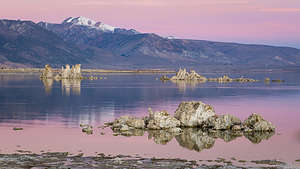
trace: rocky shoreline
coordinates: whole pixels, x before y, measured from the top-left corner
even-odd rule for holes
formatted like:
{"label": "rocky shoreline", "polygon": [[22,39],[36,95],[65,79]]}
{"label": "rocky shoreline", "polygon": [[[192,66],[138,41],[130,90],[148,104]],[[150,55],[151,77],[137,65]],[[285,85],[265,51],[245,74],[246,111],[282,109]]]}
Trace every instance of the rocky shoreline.
{"label": "rocky shoreline", "polygon": [[67,152],[51,152],[39,154],[28,153],[24,153],[8,154],[0,154],[0,169],[17,169],[32,168],[36,169],[53,168],[69,169],[67,168],[78,169],[82,169],[86,168],[93,169],[109,169],[113,168],[142,169],[148,169],[152,168],[159,169],[174,169],[172,168],[181,169],[233,169],[237,168],[242,169],[266,169],[273,168],[271,169],[293,168],[297,168],[281,161],[275,160],[254,160],[250,161],[235,159],[237,158],[226,159],[222,158],[218,158],[214,160],[200,160],[196,161],[194,160],[174,159],[156,158],[152,157],[152,158],[136,156],[120,155],[107,155],[100,153],[95,156],[86,156],[82,153],[76,155],[72,155]]}

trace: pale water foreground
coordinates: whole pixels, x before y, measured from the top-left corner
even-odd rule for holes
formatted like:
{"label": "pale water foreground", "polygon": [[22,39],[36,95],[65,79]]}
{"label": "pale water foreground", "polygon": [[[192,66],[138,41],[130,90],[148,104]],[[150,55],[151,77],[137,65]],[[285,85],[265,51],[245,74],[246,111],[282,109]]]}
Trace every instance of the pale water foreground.
{"label": "pale water foreground", "polygon": [[[38,74],[0,74],[0,153],[13,153],[19,150],[25,150],[37,153],[44,151],[61,151],[76,154],[82,152],[88,155],[94,155],[98,153],[133,155],[137,154],[141,156],[171,158],[180,158],[192,160],[207,160],[221,158],[229,159],[234,158],[248,161],[252,160],[275,159],[300,166],[294,161],[300,158],[300,72],[279,72],[275,73],[255,73],[243,74],[244,76],[261,80],[261,82],[253,83],[227,83],[219,84],[214,82],[201,84],[162,82],[156,79],[161,75],[145,74],[97,74],[107,79],[90,81],[91,80],[57,82],[49,80],[41,82]],[[229,133],[204,133],[205,136],[209,138],[209,142],[203,140],[203,132],[198,130],[187,131],[180,136],[173,136],[168,133],[156,133],[137,131],[137,136],[128,137],[120,136],[113,136],[109,128],[103,129],[97,127],[108,121],[125,114],[141,117],[147,115],[148,106],[155,110],[166,110],[172,115],[181,101],[199,100],[212,105],[218,114],[231,113],[244,120],[253,112],[261,113],[265,119],[271,121],[276,127],[276,132],[263,135],[256,135],[236,136]],[[87,135],[81,132],[79,125],[83,123],[90,124],[95,127],[94,135]],[[284,79],[284,83],[272,83],[267,84],[262,80],[266,77],[273,79]],[[12,127],[23,127],[23,131],[13,131]],[[212,73],[204,76],[215,77],[220,75]],[[240,74],[233,74],[231,76],[236,77]]]}

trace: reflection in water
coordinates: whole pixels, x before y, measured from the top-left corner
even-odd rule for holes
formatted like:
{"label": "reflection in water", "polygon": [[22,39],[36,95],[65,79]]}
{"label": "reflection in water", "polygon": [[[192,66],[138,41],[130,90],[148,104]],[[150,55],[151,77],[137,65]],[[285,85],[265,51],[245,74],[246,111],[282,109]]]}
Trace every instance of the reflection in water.
{"label": "reflection in water", "polygon": [[[71,92],[74,95],[78,95],[78,97],[81,93],[81,79],[62,79],[58,81],[60,81],[61,82],[61,86],[62,94],[68,96],[70,96]],[[42,79],[43,84],[45,89],[45,92],[49,95],[51,92],[54,81],[53,79]]]}
{"label": "reflection in water", "polygon": [[50,94],[52,89],[53,83],[54,80],[52,79],[42,79],[43,84],[45,89],[46,94],[50,95],[48,94]]}
{"label": "reflection in water", "polygon": [[211,130],[209,133],[210,136],[216,139],[219,138],[226,142],[230,142],[234,140],[239,137],[243,136],[243,135],[242,131],[227,131],[229,130],[223,131],[219,130],[215,131],[216,130]]}
{"label": "reflection in water", "polygon": [[169,132],[166,130],[149,130],[148,133],[148,138],[149,140],[153,138],[153,139],[156,144],[160,144],[164,145],[168,143],[170,141],[177,135],[179,134],[177,133]]}
{"label": "reflection in water", "polygon": [[144,136],[145,130],[139,129],[131,129],[133,130],[125,131],[121,133],[120,134],[124,136]]}
{"label": "reflection in water", "polygon": [[80,95],[81,91],[81,79],[62,79],[61,82],[62,90],[62,94],[68,96],[70,96],[70,92],[71,93],[75,95]]}
{"label": "reflection in water", "polygon": [[192,128],[187,128],[189,129],[184,129],[182,134],[178,136],[176,136],[176,139],[180,146],[184,147],[190,150],[194,150],[198,152],[199,152],[205,149],[209,149],[213,147],[215,142],[215,140],[213,137],[209,136],[209,133],[201,130],[199,130]]}
{"label": "reflection in water", "polygon": [[187,88],[195,89],[196,88],[198,84],[202,83],[206,83],[202,81],[192,80],[187,81],[179,80],[171,80],[172,83],[175,83],[179,90],[179,91],[183,92],[186,91]]}
{"label": "reflection in water", "polygon": [[258,144],[263,140],[267,140],[272,137],[275,133],[276,132],[246,132],[248,133],[244,133],[244,136],[254,144]]}
{"label": "reflection in water", "polygon": [[149,130],[148,133],[148,139],[153,139],[156,144],[160,144],[165,145],[169,142],[175,137],[177,142],[179,143],[179,145],[190,150],[194,150],[198,152],[200,152],[205,149],[209,149],[213,147],[215,143],[215,140],[219,138],[225,141],[226,142],[230,142],[236,139],[236,138],[244,136],[253,143],[255,144],[259,144],[262,140],[267,140],[273,136],[275,132],[256,132],[244,133],[240,131],[220,131],[222,130],[214,131],[204,131],[200,129],[194,128],[186,128],[185,130],[184,128],[182,133],[175,133],[169,132],[166,130]]}

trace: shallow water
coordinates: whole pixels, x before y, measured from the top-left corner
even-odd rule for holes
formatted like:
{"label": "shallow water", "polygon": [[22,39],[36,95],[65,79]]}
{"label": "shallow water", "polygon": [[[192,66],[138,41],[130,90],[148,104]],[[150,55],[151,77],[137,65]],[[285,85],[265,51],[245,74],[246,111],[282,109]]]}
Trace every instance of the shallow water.
{"label": "shallow water", "polygon": [[[299,122],[300,116],[300,72],[278,72],[274,73],[244,73],[243,76],[262,80],[256,83],[230,83],[220,84],[212,82],[199,84],[163,82],[155,79],[161,76],[157,74],[102,74],[98,75],[107,79],[90,81],[91,80],[57,82],[49,80],[41,82],[38,74],[0,74],[0,153],[12,153],[18,150],[29,150],[37,153],[41,151],[67,151],[75,154],[83,151],[87,155],[95,155],[95,153],[116,154],[121,154],[162,157],[202,160],[214,159],[221,157],[228,159],[232,157],[243,160],[276,159],[294,164],[296,159],[300,159],[300,126]],[[136,133],[143,136],[128,137],[120,136],[113,136],[109,128],[105,129],[96,128],[105,122],[111,121],[117,117],[127,114],[141,117],[147,115],[148,106],[155,110],[167,110],[172,115],[180,101],[199,100],[212,105],[218,114],[233,114],[242,119],[246,119],[251,113],[256,112],[262,114],[264,118],[272,122],[276,127],[276,132],[265,135],[243,136],[233,136],[228,133],[206,133],[198,130],[188,131],[179,136],[173,136],[168,133]],[[87,135],[81,132],[79,123],[87,123],[96,127],[93,135]],[[267,84],[262,81],[266,76],[272,79],[284,79],[284,83],[272,83]],[[203,74],[208,77],[218,77],[218,73]],[[12,127],[24,127],[23,131],[13,131]],[[238,77],[241,75],[236,73],[229,76]],[[101,135],[102,131],[106,135]],[[203,138],[208,138],[205,142]]]}

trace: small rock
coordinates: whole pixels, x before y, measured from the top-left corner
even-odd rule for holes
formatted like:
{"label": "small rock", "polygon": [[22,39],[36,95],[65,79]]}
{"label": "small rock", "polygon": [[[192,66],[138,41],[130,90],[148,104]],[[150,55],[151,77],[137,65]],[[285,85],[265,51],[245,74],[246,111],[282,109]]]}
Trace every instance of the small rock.
{"label": "small rock", "polygon": [[84,128],[90,126],[87,124],[80,124],[80,127]]}
{"label": "small rock", "polygon": [[245,127],[245,131],[275,131],[275,127],[271,122],[264,120],[262,116],[258,114],[254,113],[248,117],[244,122],[243,124]]}
{"label": "small rock", "polygon": [[93,130],[92,126],[88,126],[88,127],[82,129],[82,132],[85,132],[87,134],[93,134]]}
{"label": "small rock", "polygon": [[23,128],[20,128],[17,127],[13,128],[13,130],[18,131],[19,130],[23,130]]}

